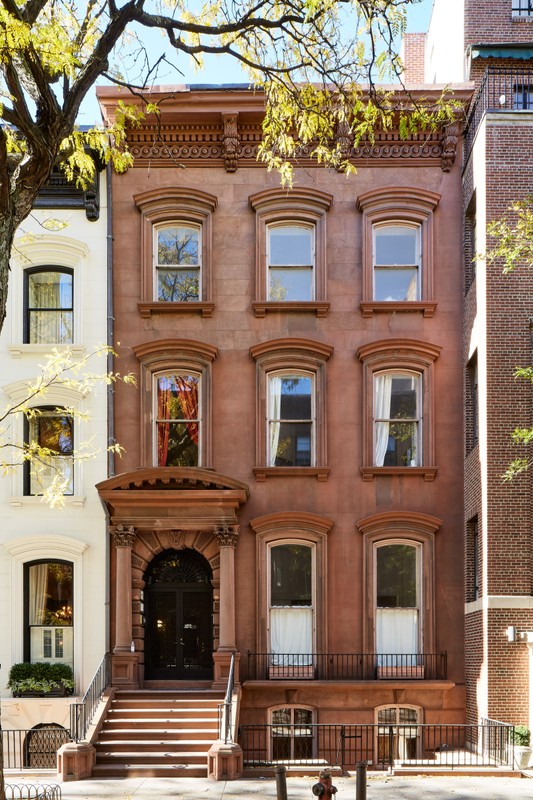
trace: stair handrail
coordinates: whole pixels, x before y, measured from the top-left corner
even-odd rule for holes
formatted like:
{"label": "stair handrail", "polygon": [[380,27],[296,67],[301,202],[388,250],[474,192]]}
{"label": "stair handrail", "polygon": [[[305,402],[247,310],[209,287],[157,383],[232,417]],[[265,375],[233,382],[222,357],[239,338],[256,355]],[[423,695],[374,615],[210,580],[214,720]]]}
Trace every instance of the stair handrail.
{"label": "stair handrail", "polygon": [[221,724],[219,728],[219,738],[224,740],[225,744],[233,742],[232,725],[232,708],[234,685],[235,653],[233,652],[231,656],[230,669],[229,667],[228,682],[225,697],[222,707]]}
{"label": "stair handrail", "polygon": [[73,741],[78,742],[85,739],[96,708],[105,690],[110,683],[111,653],[106,653],[96,671],[81,701],[70,705],[70,736]]}

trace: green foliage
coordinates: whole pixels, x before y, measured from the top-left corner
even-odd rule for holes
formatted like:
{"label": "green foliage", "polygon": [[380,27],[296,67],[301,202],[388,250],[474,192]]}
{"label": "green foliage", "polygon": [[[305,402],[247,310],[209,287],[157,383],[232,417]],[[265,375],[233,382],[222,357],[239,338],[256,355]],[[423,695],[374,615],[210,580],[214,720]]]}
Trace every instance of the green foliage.
{"label": "green foliage", "polygon": [[[32,471],[42,486],[42,499],[51,507],[62,507],[71,478],[70,469],[73,462],[93,459],[100,452],[91,440],[83,440],[73,449],[68,450],[68,459],[60,458],[65,454],[51,446],[50,442],[61,440],[61,431],[54,437],[54,429],[50,434],[47,447],[30,433],[27,441],[14,440],[11,433],[14,421],[22,416],[29,422],[50,413],[49,393],[66,390],[79,396],[80,401],[100,386],[108,386],[120,381],[129,385],[135,385],[135,377],[131,374],[122,375],[112,371],[93,371],[92,363],[95,359],[104,358],[113,353],[111,348],[103,346],[97,350],[80,358],[76,357],[69,346],[63,349],[53,348],[36,379],[27,382],[23,396],[9,403],[0,414],[0,466],[4,475],[22,467],[25,463],[30,462]],[[60,408],[52,404],[52,413],[56,414],[57,426],[65,426],[65,420],[88,421],[89,416],[79,404]],[[107,451],[121,455],[122,449],[117,442],[108,447]],[[39,476],[49,472],[51,468],[54,473],[52,480],[39,480]],[[54,417],[49,424],[53,429]]]}
{"label": "green foliage", "polygon": [[46,694],[64,687],[69,693],[74,689],[74,677],[72,667],[65,663],[57,663],[39,662],[33,663],[23,662],[12,665],[10,671],[7,685],[15,695],[28,691]]}
{"label": "green foliage", "polygon": [[525,726],[520,725],[514,727],[514,744],[519,746],[530,747],[530,742],[531,734],[530,729]]}

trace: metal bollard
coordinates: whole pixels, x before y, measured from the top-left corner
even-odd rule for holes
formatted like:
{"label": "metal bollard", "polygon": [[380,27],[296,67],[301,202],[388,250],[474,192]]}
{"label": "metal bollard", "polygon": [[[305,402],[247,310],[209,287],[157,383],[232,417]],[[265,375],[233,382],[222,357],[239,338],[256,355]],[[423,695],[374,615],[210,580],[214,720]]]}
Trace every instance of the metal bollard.
{"label": "metal bollard", "polygon": [[275,768],[276,788],[276,792],[277,800],[287,800],[287,794],[286,771],[286,766],[282,765],[277,765]]}
{"label": "metal bollard", "polygon": [[366,762],[358,762],[356,765],[356,800],[366,800],[367,792],[366,793],[367,781],[367,766]]}

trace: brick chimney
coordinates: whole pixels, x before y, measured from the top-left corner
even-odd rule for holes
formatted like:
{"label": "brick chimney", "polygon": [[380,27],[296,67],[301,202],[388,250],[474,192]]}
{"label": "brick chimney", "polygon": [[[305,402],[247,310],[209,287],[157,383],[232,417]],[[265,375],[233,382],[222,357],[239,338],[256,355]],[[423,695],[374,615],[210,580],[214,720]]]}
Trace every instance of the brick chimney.
{"label": "brick chimney", "polygon": [[426,33],[406,33],[403,40],[401,54],[403,65],[403,79],[406,84],[420,83],[424,83],[425,71],[425,53]]}

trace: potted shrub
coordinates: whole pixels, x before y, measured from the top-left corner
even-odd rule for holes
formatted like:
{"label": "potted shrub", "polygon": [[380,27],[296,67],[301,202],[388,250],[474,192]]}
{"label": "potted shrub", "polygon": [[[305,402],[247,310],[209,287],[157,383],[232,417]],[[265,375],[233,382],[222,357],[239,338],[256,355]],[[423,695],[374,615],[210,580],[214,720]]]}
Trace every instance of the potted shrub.
{"label": "potted shrub", "polygon": [[65,696],[72,693],[74,686],[74,677],[72,668],[68,664],[43,662],[29,663],[24,662],[12,665],[9,673],[8,686],[12,691],[14,697],[22,697]]}
{"label": "potted shrub", "polygon": [[532,749],[530,745],[531,737],[531,732],[529,728],[520,725],[514,727],[514,766],[518,769],[527,769],[530,763],[532,755]]}

